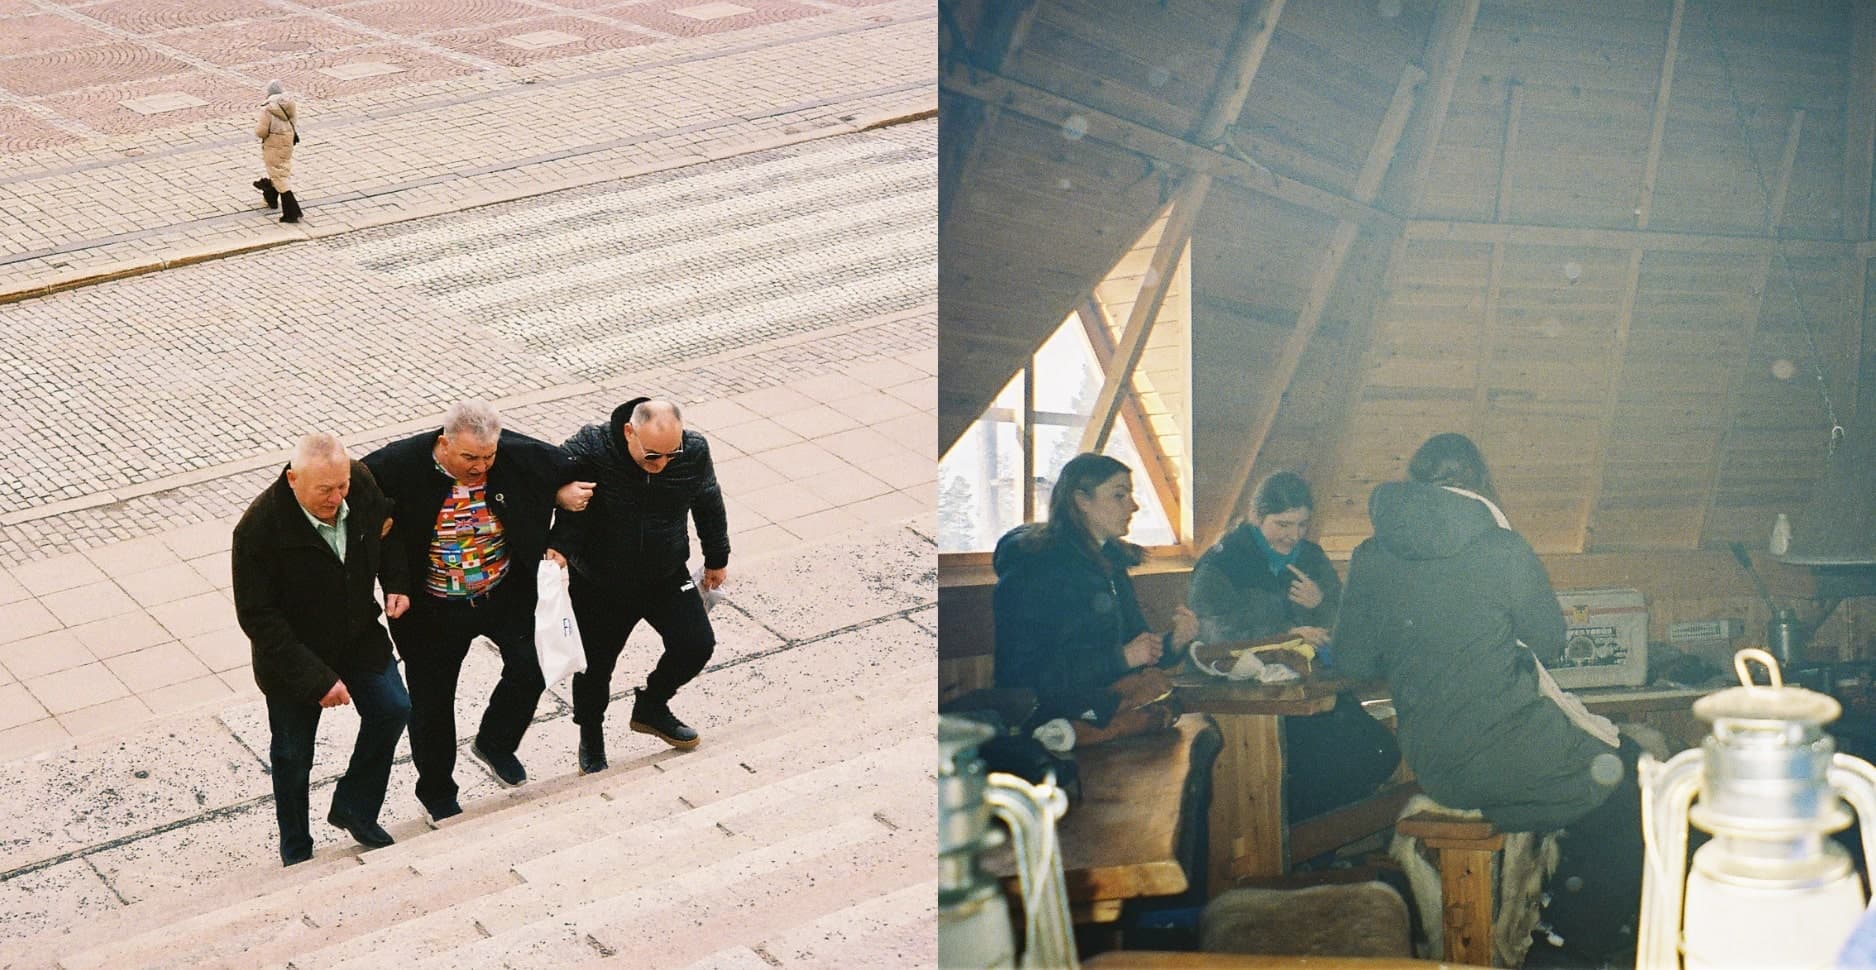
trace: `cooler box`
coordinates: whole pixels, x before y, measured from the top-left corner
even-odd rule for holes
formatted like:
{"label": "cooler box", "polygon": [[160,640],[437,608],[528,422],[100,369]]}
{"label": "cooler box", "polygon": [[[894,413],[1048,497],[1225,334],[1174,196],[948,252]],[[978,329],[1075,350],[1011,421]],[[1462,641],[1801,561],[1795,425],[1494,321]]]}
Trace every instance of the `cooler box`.
{"label": "cooler box", "polygon": [[1559,685],[1566,689],[1644,685],[1647,678],[1646,644],[1648,620],[1644,597],[1637,589],[1605,587],[1559,591],[1558,599],[1568,631],[1563,656],[1548,666]]}

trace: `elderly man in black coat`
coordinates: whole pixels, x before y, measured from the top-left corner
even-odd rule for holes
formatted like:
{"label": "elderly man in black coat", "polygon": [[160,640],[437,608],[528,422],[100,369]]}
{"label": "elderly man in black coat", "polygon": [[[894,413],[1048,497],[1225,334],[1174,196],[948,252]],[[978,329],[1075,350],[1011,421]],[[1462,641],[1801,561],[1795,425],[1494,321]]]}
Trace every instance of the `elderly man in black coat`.
{"label": "elderly man in black coat", "polygon": [[699,734],[670,711],[670,699],[708,664],[716,642],[701,594],[686,567],[690,549],[689,526],[694,519],[703,554],[702,586],[713,591],[725,581],[730,550],[724,505],[705,436],[684,426],[679,408],[672,402],[639,397],[616,407],[608,423],[587,425],[562,444],[584,478],[595,482],[589,508],[569,515],[555,527],[556,540],[571,562],[570,598],[588,657],[588,670],[573,677],[574,719],[581,727],[578,761],[582,774],[606,768],[602,724],[610,699],[611,675],[628,636],[641,619],[646,621],[663,637],[663,653],[636,696],[628,726],[634,731],[650,734],[681,750],[697,747]]}
{"label": "elderly man in black coat", "polygon": [[[390,506],[366,466],[349,458],[340,442],[328,434],[302,437],[285,472],[248,507],[234,530],[232,550],[233,588],[239,625],[251,640],[254,676],[266,699],[271,731],[270,756],[282,861],[287,866],[309,859],[313,850],[308,819],[309,781],[315,736],[323,708],[355,704],[362,720],[349,765],[335,788],[328,821],[368,847],[391,845],[394,839],[378,824],[396,744],[408,721],[410,702],[394,661],[372,586],[382,575],[386,588],[401,587],[402,560],[381,555],[380,543]],[[397,616],[406,605],[402,596],[386,596],[386,611]]]}
{"label": "elderly man in black coat", "polygon": [[499,648],[503,666],[469,750],[504,786],[520,785],[528,776],[516,753],[546,687],[533,644],[537,568],[543,557],[566,562],[550,545],[549,531],[555,507],[583,508],[592,486],[573,481],[572,465],[554,445],[502,428],[499,413],[486,402],[471,400],[451,407],[442,427],[386,444],[363,459],[396,507],[395,523],[388,540],[387,558],[401,559],[408,585],[385,585],[385,591],[409,594],[409,611],[389,624],[409,680],[413,709],[410,726],[412,758],[418,773],[416,794],[434,820],[460,814],[454,771],[457,751],[455,704],[460,671],[474,637],[487,636]]}

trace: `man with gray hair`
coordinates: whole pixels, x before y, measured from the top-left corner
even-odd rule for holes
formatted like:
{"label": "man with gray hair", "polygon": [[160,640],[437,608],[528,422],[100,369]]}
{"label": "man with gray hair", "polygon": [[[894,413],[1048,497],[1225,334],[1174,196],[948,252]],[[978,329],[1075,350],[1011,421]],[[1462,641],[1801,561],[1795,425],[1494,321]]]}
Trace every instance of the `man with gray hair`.
{"label": "man with gray hair", "polygon": [[[391,644],[379,622],[374,580],[388,590],[403,588],[403,559],[381,555],[380,545],[391,507],[364,463],[350,460],[342,444],[332,435],[314,434],[301,438],[285,471],[249,507],[233,531],[232,567],[237,620],[251,642],[255,680],[265,696],[271,733],[270,758],[282,864],[292,865],[312,857],[312,841],[308,826],[309,778],[318,723],[324,708],[355,704],[362,719],[349,765],[334,791],[328,821],[371,849],[392,844],[393,838],[378,824],[396,744],[410,715],[410,701],[392,658]],[[385,613],[396,619],[408,606],[404,595],[386,592]]]}
{"label": "man with gray hair", "polygon": [[470,750],[506,787],[524,783],[527,774],[516,754],[545,686],[532,639],[537,565],[543,557],[566,562],[550,545],[549,528],[555,506],[584,509],[592,484],[574,481],[573,465],[557,447],[502,427],[500,416],[488,402],[469,400],[450,408],[441,428],[384,445],[364,459],[395,505],[395,523],[388,537],[388,556],[402,558],[407,584],[385,592],[409,595],[409,611],[391,620],[391,632],[406,666],[412,708],[410,731],[413,763],[419,773],[415,793],[435,821],[460,813],[454,772],[457,745],[455,707],[458,678],[472,640],[484,635],[496,644],[502,657],[502,674],[489,699]]}
{"label": "man with gray hair", "polygon": [[581,727],[578,761],[582,774],[602,770],[607,766],[602,725],[610,697],[611,675],[628,636],[641,619],[650,623],[663,639],[663,652],[636,696],[628,726],[683,750],[697,747],[700,735],[673,714],[668,705],[678,690],[705,668],[716,642],[701,595],[686,567],[690,551],[689,519],[694,519],[703,554],[702,586],[714,590],[725,581],[730,550],[724,505],[705,436],[683,426],[681,411],[673,402],[639,397],[615,408],[608,423],[588,425],[562,445],[584,478],[595,481],[590,508],[567,515],[555,535],[572,564],[570,595],[589,665],[573,678],[574,719]]}

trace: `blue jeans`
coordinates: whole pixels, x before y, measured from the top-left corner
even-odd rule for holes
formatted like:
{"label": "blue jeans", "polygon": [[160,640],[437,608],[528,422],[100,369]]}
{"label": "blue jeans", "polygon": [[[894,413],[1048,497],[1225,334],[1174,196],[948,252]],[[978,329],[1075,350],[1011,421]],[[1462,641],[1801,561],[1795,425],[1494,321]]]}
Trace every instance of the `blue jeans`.
{"label": "blue jeans", "polygon": [[[359,820],[376,822],[384,800],[396,745],[408,722],[411,703],[394,660],[378,675],[344,681],[361,721],[349,766],[333,792],[333,810]],[[317,727],[323,710],[315,703],[286,701],[270,697],[266,700],[271,731],[270,757],[281,853],[285,856],[309,852],[312,845],[308,820],[309,782]]]}

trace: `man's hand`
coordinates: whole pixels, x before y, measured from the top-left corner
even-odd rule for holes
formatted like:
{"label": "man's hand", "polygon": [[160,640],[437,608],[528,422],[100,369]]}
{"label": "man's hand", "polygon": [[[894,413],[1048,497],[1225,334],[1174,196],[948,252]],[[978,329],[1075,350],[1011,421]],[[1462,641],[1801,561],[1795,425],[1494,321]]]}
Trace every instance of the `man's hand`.
{"label": "man's hand", "polygon": [[319,703],[322,708],[327,708],[351,704],[351,697],[343,681],[339,680],[334,683]]}
{"label": "man's hand", "polygon": [[384,610],[387,617],[393,619],[401,617],[409,608],[410,601],[408,596],[404,594],[392,594],[386,593],[384,599]]}
{"label": "man's hand", "polygon": [[1306,609],[1314,609],[1322,603],[1324,595],[1320,587],[1309,577],[1292,563],[1287,567],[1294,577],[1289,588],[1288,600]]}
{"label": "man's hand", "polygon": [[567,561],[562,553],[555,549],[549,548],[545,553],[543,559],[555,562],[563,568],[567,567]]}
{"label": "man's hand", "polygon": [[596,483],[588,481],[573,481],[559,488],[556,493],[556,505],[562,509],[576,512],[584,510],[589,503]]}
{"label": "man's hand", "polygon": [[1312,645],[1319,647],[1326,645],[1330,639],[1329,631],[1323,627],[1313,626],[1299,626],[1291,629],[1290,634],[1301,638]]}
{"label": "man's hand", "polygon": [[387,537],[393,526],[394,519],[388,516],[381,525],[380,539]]}
{"label": "man's hand", "polygon": [[1131,669],[1157,663],[1163,653],[1163,643],[1160,635],[1147,631],[1138,635],[1125,646],[1123,652],[1124,660]]}
{"label": "man's hand", "polygon": [[703,572],[703,585],[706,590],[717,590],[726,581],[727,567],[715,569],[706,568]]}
{"label": "man's hand", "polygon": [[1176,649],[1182,649],[1198,637],[1200,626],[1198,619],[1193,611],[1183,603],[1175,607],[1173,614],[1172,646]]}

